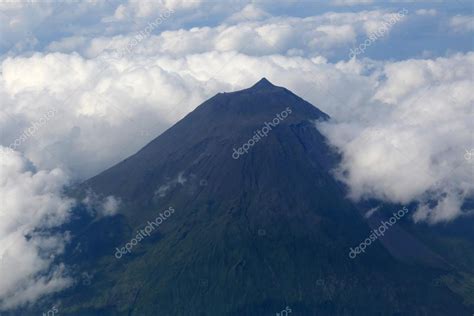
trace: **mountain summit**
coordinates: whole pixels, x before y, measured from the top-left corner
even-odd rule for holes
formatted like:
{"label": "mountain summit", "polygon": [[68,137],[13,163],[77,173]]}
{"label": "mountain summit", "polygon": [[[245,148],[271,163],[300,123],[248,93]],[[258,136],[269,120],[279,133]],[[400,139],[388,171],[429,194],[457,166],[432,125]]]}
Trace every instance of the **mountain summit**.
{"label": "mountain summit", "polygon": [[280,88],[273,85],[273,84],[264,77],[251,87],[250,89],[252,89],[257,90],[255,89],[262,90],[276,88]]}
{"label": "mountain summit", "polygon": [[[440,272],[435,269],[399,262],[379,243],[375,243],[362,255],[354,259],[348,258],[349,249],[367,238],[371,229],[346,196],[343,186],[334,179],[332,172],[339,160],[315,125],[315,121],[329,119],[326,114],[285,88],[277,87],[264,78],[248,89],[215,95],[132,156],[84,183],[77,190],[78,197],[92,191],[101,196],[113,195],[121,199],[119,214],[98,220],[87,219],[85,215],[71,229],[73,237],[67,258],[76,265],[78,273],[93,275],[93,287],[79,285],[61,296],[63,307],[60,313],[77,315],[273,315],[289,308],[295,315],[440,315],[449,312],[462,316],[465,312],[459,299],[444,289],[430,283]],[[153,232],[124,253],[121,249],[149,225],[153,226]],[[159,224],[151,225],[159,215],[163,217]]]}
{"label": "mountain summit", "polygon": [[[303,150],[299,133],[308,133],[324,146],[323,139],[312,123],[316,120],[323,120],[330,117],[312,105],[284,88],[276,87],[264,78],[250,88],[230,93],[219,93],[198,107],[179,122],[147,145],[136,154],[85,183],[93,189],[104,194],[115,194],[128,201],[150,203],[154,190],[165,184],[167,179],[176,178],[180,173],[198,175],[204,180],[213,181],[210,176],[215,176],[214,181],[226,182],[222,189],[239,184],[235,181],[229,181],[223,175],[213,175],[217,172],[229,172],[215,168],[231,158],[234,148],[241,146],[254,136],[255,131],[262,129],[265,124],[271,121],[288,108],[292,112],[284,119],[250,152],[249,156],[236,163],[236,168],[251,157],[262,154],[277,165],[283,161],[279,151],[285,146],[292,150]],[[241,170],[240,174],[236,174],[236,181],[249,171]],[[280,138],[288,138],[280,144]],[[264,146],[277,143],[279,146]]]}

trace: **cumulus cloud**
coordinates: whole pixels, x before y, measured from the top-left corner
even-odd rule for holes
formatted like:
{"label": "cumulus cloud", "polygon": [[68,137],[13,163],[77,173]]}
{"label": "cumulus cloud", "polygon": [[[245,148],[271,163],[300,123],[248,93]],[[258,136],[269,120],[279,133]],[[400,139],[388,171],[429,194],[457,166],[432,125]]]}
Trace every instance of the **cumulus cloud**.
{"label": "cumulus cloud", "polygon": [[0,273],[2,277],[0,284],[0,310],[14,307],[33,302],[41,296],[61,290],[71,284],[71,279],[67,277],[64,266],[54,261],[55,256],[62,253],[69,235],[60,233],[52,234],[48,233],[49,229],[59,226],[69,219],[69,211],[74,202],[62,195],[62,187],[68,183],[67,175],[60,169],[46,170],[36,170],[32,164],[19,153],[4,147],[0,147],[2,149],[0,163],[0,225]]}
{"label": "cumulus cloud", "polygon": [[[68,53],[75,51],[88,58],[93,58],[107,51],[131,51],[130,57],[145,56],[169,55],[174,57],[213,51],[224,52],[236,51],[246,54],[256,56],[274,54],[312,56],[322,55],[331,57],[338,53],[347,52],[349,47],[385,26],[388,22],[394,19],[401,24],[404,20],[397,17],[397,13],[386,10],[374,10],[349,13],[328,13],[316,16],[302,18],[296,17],[271,17],[260,11],[259,16],[235,16],[228,20],[235,22],[222,24],[212,27],[194,27],[190,29],[181,29],[170,31],[164,31],[159,34],[148,34],[146,39],[142,40],[141,32],[132,32],[109,37],[103,36],[86,39],[82,36],[66,37],[51,43],[47,46],[47,50]],[[165,19],[164,25],[175,19],[174,13],[170,19]],[[247,6],[239,13],[251,11]],[[139,42],[131,48],[131,43]]]}
{"label": "cumulus cloud", "polygon": [[[74,45],[71,41],[87,37],[111,36],[135,32],[145,28],[147,23],[156,19],[164,12],[174,11],[173,19],[166,28],[176,29],[192,23],[200,19],[205,20],[211,17],[221,22],[242,9],[242,17],[250,18],[256,14],[260,14],[258,9],[253,9],[249,1],[240,1],[228,3],[220,2],[171,0],[157,1],[117,1],[99,0],[94,1],[78,2],[62,1],[4,2],[0,3],[0,31],[2,35],[0,39],[0,53],[6,53],[10,55],[33,51],[41,51],[47,45],[62,39],[70,39],[69,43],[64,42],[63,44]],[[154,30],[158,34],[165,29],[164,24]]]}
{"label": "cumulus cloud", "polygon": [[[2,65],[2,84],[0,84],[0,93],[4,102],[0,118],[2,124],[1,143],[7,146],[13,143],[33,161],[38,165],[46,168],[63,167],[75,176],[84,177],[90,176],[136,150],[143,145],[144,139],[150,139],[164,129],[171,122],[189,112],[191,104],[195,104],[201,99],[202,91],[192,91],[193,80],[183,81],[152,60],[132,61],[101,58],[90,60],[85,59],[75,54],[69,55],[57,54],[37,54],[28,58],[7,58]],[[50,120],[37,127],[33,136],[21,142],[15,142],[26,130],[53,109],[55,114]],[[123,147],[124,138],[129,142],[129,146]],[[179,102],[185,99],[192,102],[186,103]]]}
{"label": "cumulus cloud", "polygon": [[[386,63],[377,78],[386,78],[373,83],[373,95],[351,115],[341,116],[336,114],[333,122],[320,124],[320,126],[334,146],[339,149],[343,157],[343,161],[338,171],[338,176],[350,186],[352,199],[376,198],[396,203],[407,203],[416,201],[420,204],[414,216],[415,221],[426,221],[432,223],[451,220],[470,211],[462,207],[465,199],[474,195],[474,184],[472,180],[472,163],[463,158],[466,148],[472,148],[472,124],[474,117],[472,110],[473,96],[471,92],[474,61],[474,53],[469,53],[431,60],[410,60],[392,63]],[[351,110],[349,105],[345,110]]]}
{"label": "cumulus cloud", "polygon": [[[234,51],[257,56],[268,54],[290,54],[295,51],[299,51],[303,55],[311,56],[318,55],[331,55],[339,49],[347,50],[348,46],[356,42],[358,37],[363,38],[377,30],[396,16],[395,12],[380,10],[365,11],[350,13],[327,13],[322,15],[302,18],[294,17],[268,17],[262,10],[257,14],[254,6],[247,6],[239,13],[239,17],[233,16],[230,20],[237,22],[229,24],[225,23],[214,27],[205,26],[163,32],[157,35],[150,35],[148,39],[135,46],[132,54],[154,56],[163,54],[175,56],[182,56],[213,51]],[[131,33],[108,37],[99,37],[86,40],[82,37],[68,37],[51,43],[47,48],[52,51],[70,52],[74,50],[89,58],[99,55],[102,51],[115,49],[121,51],[128,47],[138,35]],[[248,11],[256,13],[251,15]]]}

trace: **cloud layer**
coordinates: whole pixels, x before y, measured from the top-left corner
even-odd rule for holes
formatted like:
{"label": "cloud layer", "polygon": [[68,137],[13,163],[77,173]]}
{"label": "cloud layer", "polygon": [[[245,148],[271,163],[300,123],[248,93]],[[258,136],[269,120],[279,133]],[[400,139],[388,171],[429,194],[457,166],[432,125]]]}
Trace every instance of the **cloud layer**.
{"label": "cloud layer", "polygon": [[343,156],[343,162],[338,173],[351,189],[351,197],[357,200],[364,198],[375,198],[396,203],[421,202],[414,216],[415,221],[426,221],[432,223],[452,220],[470,210],[461,210],[466,197],[473,196],[474,192],[472,161],[466,160],[464,154],[472,147],[473,139],[472,124],[474,117],[472,105],[474,98],[471,92],[474,61],[474,53],[464,55],[460,54],[434,60],[409,60],[401,62],[385,64],[380,75],[386,79],[374,82],[373,95],[345,118],[321,125],[333,145],[339,149]]}

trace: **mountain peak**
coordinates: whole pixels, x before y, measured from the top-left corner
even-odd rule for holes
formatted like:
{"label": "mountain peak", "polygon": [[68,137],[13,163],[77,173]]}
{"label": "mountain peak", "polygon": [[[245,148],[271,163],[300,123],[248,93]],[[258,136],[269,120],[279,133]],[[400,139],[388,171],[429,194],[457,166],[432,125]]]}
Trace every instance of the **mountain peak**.
{"label": "mountain peak", "polygon": [[250,88],[253,89],[263,89],[272,88],[276,88],[276,86],[272,84],[269,80],[264,77],[261,79]]}

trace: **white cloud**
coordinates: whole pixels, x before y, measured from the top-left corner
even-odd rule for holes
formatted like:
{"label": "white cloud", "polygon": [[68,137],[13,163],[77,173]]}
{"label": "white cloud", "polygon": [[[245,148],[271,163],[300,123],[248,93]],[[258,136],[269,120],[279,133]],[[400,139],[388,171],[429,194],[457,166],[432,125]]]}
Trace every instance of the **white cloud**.
{"label": "white cloud", "polygon": [[[349,115],[336,114],[335,122],[320,125],[333,145],[339,149],[344,157],[338,175],[351,187],[351,197],[357,200],[363,198],[374,198],[397,203],[419,202],[420,206],[413,218],[417,221],[427,221],[431,223],[451,220],[463,214],[461,207],[465,198],[474,194],[474,184],[472,180],[472,165],[464,159],[465,148],[472,148],[472,124],[474,117],[472,110],[473,96],[471,92],[474,61],[474,52],[464,55],[458,54],[448,58],[440,58],[433,60],[411,60],[384,64],[383,75],[387,79],[375,82],[372,98],[368,99]],[[347,106],[344,111],[351,111],[351,107]],[[429,203],[438,201],[436,207]]]}
{"label": "white cloud", "polygon": [[162,198],[166,196],[169,192],[169,190],[173,190],[176,186],[181,185],[181,186],[185,184],[186,183],[188,179],[184,176],[184,172],[180,172],[176,177],[176,178],[172,179],[161,185],[158,188],[154,193],[154,198]]}
{"label": "white cloud", "polygon": [[[289,54],[298,50],[307,56],[322,55],[332,56],[338,49],[348,50],[350,46],[356,42],[358,37],[364,38],[380,28],[389,21],[397,16],[395,12],[380,10],[373,10],[350,13],[328,13],[316,16],[302,18],[294,17],[267,17],[263,12],[257,17],[240,18],[229,24],[223,24],[212,27],[207,26],[167,31],[151,35],[133,48],[132,56],[155,56],[165,54],[175,57],[214,51],[236,51],[247,54],[258,56],[270,54]],[[109,37],[96,37],[85,40],[83,36],[73,37],[67,37],[61,40],[57,40],[48,45],[48,50],[64,52],[78,51],[81,55],[91,58],[98,56],[104,49],[121,51],[127,48],[137,35],[135,31],[130,33]],[[174,14],[170,20],[176,19]],[[171,22],[167,20],[164,24]]]}
{"label": "white cloud", "polygon": [[240,22],[248,20],[259,20],[265,18],[269,18],[270,14],[266,12],[262,9],[258,7],[255,3],[252,3],[248,4],[241,10],[231,15],[227,20],[229,22]]}
{"label": "white cloud", "polygon": [[[28,157],[38,165],[45,168],[53,168],[59,165],[72,172],[74,176],[90,176],[143,146],[144,140],[156,135],[172,122],[188,113],[202,98],[202,91],[191,91],[196,79],[183,80],[178,76],[166,70],[167,61],[163,59],[159,62],[148,59],[138,60],[117,60],[100,58],[92,60],[87,60],[77,55],[56,54],[37,54],[28,58],[10,58],[3,61],[0,91],[4,105],[0,117],[3,121],[0,141],[6,146],[15,141],[27,127],[53,108],[57,111],[55,116],[37,130],[34,136],[21,143],[18,149],[26,153]],[[185,99],[190,103],[179,103]],[[129,144],[123,148],[124,140]]]}
{"label": "white cloud", "polygon": [[118,199],[113,196],[107,196],[104,200],[100,208],[99,208],[104,216],[108,216],[115,215],[118,211],[120,204],[120,199]]}
{"label": "white cloud", "polygon": [[68,183],[66,175],[59,168],[50,171],[42,170],[35,170],[34,166],[17,152],[0,146],[1,151],[0,168],[0,225],[0,274],[2,278],[0,285],[0,310],[10,308],[32,302],[44,295],[61,290],[71,284],[71,280],[66,276],[64,266],[54,262],[55,256],[63,251],[64,245],[68,238],[67,234],[48,234],[47,230],[60,225],[68,220],[70,207],[74,204],[72,200],[62,196],[62,187]]}
{"label": "white cloud", "polygon": [[438,13],[436,9],[419,9],[415,11],[415,14],[422,16],[436,16]]}
{"label": "white cloud", "polygon": [[449,24],[452,30],[456,32],[473,32],[474,30],[474,16],[472,15],[456,15],[450,19]]}
{"label": "white cloud", "polygon": [[365,5],[374,3],[374,0],[331,0],[331,2],[333,5],[342,6],[346,6],[361,5]]}
{"label": "white cloud", "polygon": [[82,201],[83,205],[85,205],[91,215],[95,217],[110,216],[117,214],[121,203],[120,198],[117,198],[111,195],[107,196],[103,198],[94,192],[90,190],[86,192],[86,197]]}
{"label": "white cloud", "polygon": [[177,11],[185,11],[195,9],[201,6],[204,1],[198,0],[194,1],[178,0],[170,0],[148,1],[136,1],[130,0],[124,4],[119,4],[115,10],[114,17],[118,20],[122,20],[125,18],[143,18],[155,16],[157,15],[157,12],[170,10]]}

